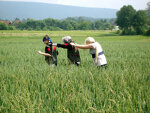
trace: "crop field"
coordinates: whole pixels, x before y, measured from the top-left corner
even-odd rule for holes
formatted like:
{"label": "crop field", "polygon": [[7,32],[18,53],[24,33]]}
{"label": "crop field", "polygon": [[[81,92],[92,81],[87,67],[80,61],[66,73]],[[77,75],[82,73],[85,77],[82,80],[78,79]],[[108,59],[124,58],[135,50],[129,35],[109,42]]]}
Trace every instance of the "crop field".
{"label": "crop field", "polygon": [[[0,113],[149,113],[150,111],[150,37],[138,35],[139,36],[120,36],[111,31],[0,31]],[[70,35],[75,42],[80,44],[84,44],[84,41],[88,36],[93,37],[100,43],[104,51],[104,53],[107,59],[108,65],[107,69],[98,69],[94,66],[89,50],[83,50],[79,49],[81,60],[81,66],[69,65],[67,58],[67,51],[61,48],[57,48],[59,52],[58,59],[58,66],[56,67],[49,66],[45,61],[44,56],[37,54],[38,49],[44,52],[45,46],[42,41],[43,35],[49,34],[53,42],[58,43],[62,43],[61,39],[63,36]]]}

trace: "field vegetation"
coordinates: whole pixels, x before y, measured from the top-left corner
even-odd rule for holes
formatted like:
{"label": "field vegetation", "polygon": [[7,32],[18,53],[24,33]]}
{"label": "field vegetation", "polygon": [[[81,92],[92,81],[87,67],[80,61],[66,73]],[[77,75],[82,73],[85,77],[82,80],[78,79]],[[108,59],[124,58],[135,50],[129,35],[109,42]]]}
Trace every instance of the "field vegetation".
{"label": "field vegetation", "polygon": [[[23,112],[31,113],[88,113],[113,113],[146,113],[150,112],[150,37],[138,35],[132,36],[121,36],[109,31],[17,31],[0,31],[0,113],[25,113]],[[79,49],[81,58],[81,66],[77,67],[74,65],[68,65],[66,50],[58,48],[59,53],[58,58],[58,66],[56,67],[48,66],[44,60],[44,57],[37,53],[38,50],[44,51],[45,46],[42,42],[42,39],[45,34],[49,34],[53,42],[58,43],[62,43],[61,38],[66,35],[70,35],[74,41],[80,44],[84,44],[85,38],[89,36],[93,37],[101,44],[107,59],[108,65],[107,69],[98,69],[94,66],[88,50],[83,50]]]}

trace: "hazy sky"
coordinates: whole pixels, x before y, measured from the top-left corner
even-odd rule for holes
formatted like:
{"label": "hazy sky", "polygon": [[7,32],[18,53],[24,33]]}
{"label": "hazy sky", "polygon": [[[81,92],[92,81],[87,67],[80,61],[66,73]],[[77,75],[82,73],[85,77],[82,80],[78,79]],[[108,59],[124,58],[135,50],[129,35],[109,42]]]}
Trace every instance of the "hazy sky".
{"label": "hazy sky", "polygon": [[146,3],[147,4],[149,1],[150,3],[150,0],[0,0],[1,1],[17,1],[36,2],[51,3],[56,4],[71,5],[75,6],[88,7],[106,8],[120,9],[123,5],[132,5],[134,8],[139,10],[140,9],[146,9],[147,7]]}

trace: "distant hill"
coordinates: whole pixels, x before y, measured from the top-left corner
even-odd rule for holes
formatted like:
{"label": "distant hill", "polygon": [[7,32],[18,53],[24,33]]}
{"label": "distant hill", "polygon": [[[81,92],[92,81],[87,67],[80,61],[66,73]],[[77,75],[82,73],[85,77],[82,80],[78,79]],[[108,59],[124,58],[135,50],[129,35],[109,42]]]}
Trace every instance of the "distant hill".
{"label": "distant hill", "polygon": [[16,2],[4,1],[0,1],[0,17],[1,19],[5,19],[12,20],[16,18],[23,19],[31,18],[34,19],[43,19],[48,18],[63,19],[69,17],[76,17],[80,16],[96,18],[116,18],[116,14],[117,10],[116,9],[98,8],[89,8],[85,7],[67,6],[63,5],[49,4],[45,3],[29,2]]}

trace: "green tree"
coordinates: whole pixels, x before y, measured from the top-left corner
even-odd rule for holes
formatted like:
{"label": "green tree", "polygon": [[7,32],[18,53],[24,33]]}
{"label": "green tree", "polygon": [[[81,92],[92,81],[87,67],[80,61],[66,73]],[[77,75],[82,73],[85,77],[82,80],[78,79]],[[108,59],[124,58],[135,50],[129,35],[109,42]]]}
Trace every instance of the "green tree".
{"label": "green tree", "polygon": [[148,2],[147,5],[146,14],[148,18],[148,31],[147,29],[146,35],[149,35],[150,37],[150,2]]}
{"label": "green tree", "polygon": [[97,20],[95,23],[95,27],[97,30],[101,30],[103,26],[103,24],[101,20]]}
{"label": "green tree", "polygon": [[38,28],[39,26],[42,31],[45,26],[46,28],[46,25],[44,21],[43,20],[39,20],[37,21],[36,22],[36,28],[37,30],[37,26]]}
{"label": "green tree", "polygon": [[19,24],[15,24],[16,29],[18,29],[22,30],[27,29],[27,27],[26,23],[22,22],[17,23]]}
{"label": "green tree", "polygon": [[29,28],[36,29],[37,25],[36,21],[32,19],[27,19],[26,26],[27,24],[27,28]]}
{"label": "green tree", "polygon": [[47,27],[49,26],[58,27],[60,26],[60,21],[56,19],[48,18],[46,19],[44,19],[44,21]]}
{"label": "green tree", "polygon": [[84,21],[80,23],[78,29],[81,30],[89,30],[89,23],[86,21]]}
{"label": "green tree", "polygon": [[94,21],[91,25],[91,29],[94,30],[96,30],[95,24],[96,25]]}
{"label": "green tree", "polygon": [[70,21],[71,26],[72,24],[73,30],[77,30],[78,28],[78,23],[75,21]]}
{"label": "green tree", "polygon": [[65,30],[73,30],[74,29],[72,25],[70,24],[69,20],[65,20],[61,22],[61,26],[60,27]]}
{"label": "green tree", "polygon": [[136,33],[136,34],[140,35],[138,34],[144,34],[144,30],[147,24],[147,17],[145,13],[145,11],[139,10],[139,12],[138,10],[133,18],[133,28],[135,29]]}
{"label": "green tree", "polygon": [[111,26],[112,25],[108,22],[107,22],[105,23],[104,24],[104,30],[109,30]]}
{"label": "green tree", "polygon": [[132,30],[132,24],[133,26],[132,22],[134,15],[135,17],[136,11],[131,5],[127,5],[129,6],[124,6],[120,9],[121,10],[117,12],[117,18],[116,22],[120,29],[124,31],[121,33],[126,34],[130,34],[130,33]]}
{"label": "green tree", "polygon": [[148,6],[146,12],[147,15],[150,19],[150,2],[148,2],[147,5]]}
{"label": "green tree", "polygon": [[26,30],[93,30],[97,29],[100,30],[104,30],[110,28],[110,27],[113,23],[114,19],[101,19],[99,20],[91,18],[81,17],[70,17],[64,20],[60,20],[49,18],[42,20],[37,20],[29,19],[25,20],[27,19],[20,20],[17,18],[15,19],[11,25],[15,27],[6,28],[9,29],[13,29],[17,28],[15,29]]}

